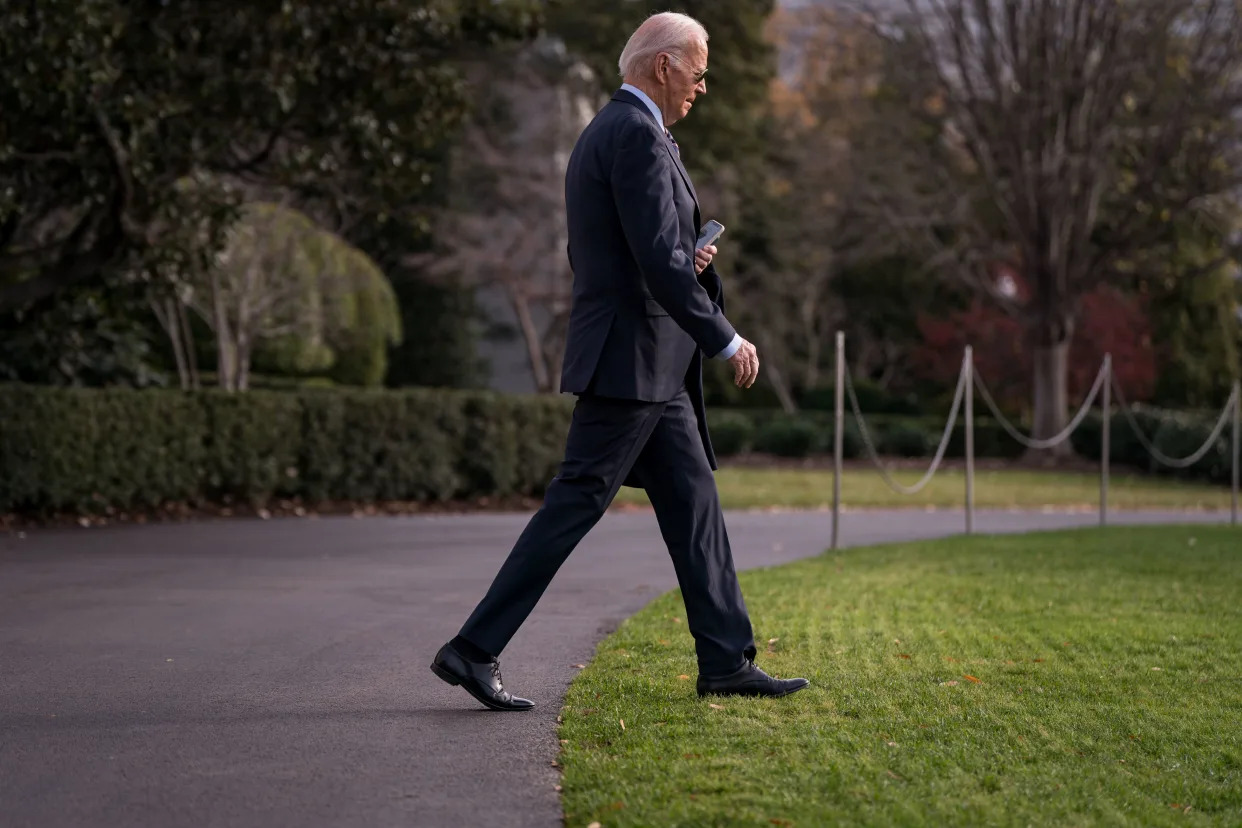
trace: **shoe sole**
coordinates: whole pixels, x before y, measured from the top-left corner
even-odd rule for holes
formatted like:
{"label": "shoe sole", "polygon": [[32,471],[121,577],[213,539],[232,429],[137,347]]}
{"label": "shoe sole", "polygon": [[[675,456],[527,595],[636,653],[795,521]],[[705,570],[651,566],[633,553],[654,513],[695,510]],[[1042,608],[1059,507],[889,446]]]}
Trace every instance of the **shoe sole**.
{"label": "shoe sole", "polygon": [[697,693],[701,699],[710,696],[718,696],[722,697],[733,696],[770,698],[782,698],[808,688],[810,683],[779,693],[774,694],[753,692],[724,692],[710,691]]}
{"label": "shoe sole", "polygon": [[459,678],[433,663],[429,667],[435,675],[450,685],[455,686],[460,686],[479,702],[491,710],[503,712],[518,712],[533,709],[533,705],[527,708],[519,707],[507,707],[496,704],[473,690],[470,686],[462,684]]}

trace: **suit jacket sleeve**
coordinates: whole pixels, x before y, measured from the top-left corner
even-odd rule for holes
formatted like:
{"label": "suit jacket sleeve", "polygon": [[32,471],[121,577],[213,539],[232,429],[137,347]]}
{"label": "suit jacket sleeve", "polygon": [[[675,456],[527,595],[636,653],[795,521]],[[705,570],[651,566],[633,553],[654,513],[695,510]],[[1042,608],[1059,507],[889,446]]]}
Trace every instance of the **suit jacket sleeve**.
{"label": "suit jacket sleeve", "polygon": [[699,282],[694,271],[693,255],[682,250],[679,220],[674,200],[672,177],[677,174],[667,150],[656,132],[641,122],[629,121],[623,127],[610,176],[615,202],[627,242],[652,296],[707,354],[719,353],[734,339],[735,331],[712,298]]}
{"label": "suit jacket sleeve", "polygon": [[709,263],[699,278],[700,282],[708,292],[709,297],[720,309],[723,314],[726,308],[724,299],[723,282],[714,267],[714,263]]}

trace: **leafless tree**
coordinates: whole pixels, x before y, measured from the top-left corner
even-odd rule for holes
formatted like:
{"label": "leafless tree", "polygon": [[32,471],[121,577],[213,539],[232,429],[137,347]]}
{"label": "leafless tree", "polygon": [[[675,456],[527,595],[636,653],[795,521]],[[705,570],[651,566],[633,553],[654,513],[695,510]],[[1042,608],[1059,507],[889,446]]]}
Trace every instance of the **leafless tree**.
{"label": "leafless tree", "polygon": [[406,263],[442,280],[460,280],[469,286],[502,288],[517,321],[536,388],[543,392],[554,391],[558,384],[571,299],[572,274],[566,257],[564,175],[573,144],[600,104],[589,68],[567,55],[558,40],[541,39],[519,51],[508,52],[468,68],[477,96],[474,117],[454,153],[451,206],[440,215],[435,235],[441,245],[435,252],[409,257]]}
{"label": "leafless tree", "polygon": [[[1236,190],[1242,167],[1237,125],[1242,96],[1242,12],[1232,0],[904,0],[902,13],[892,14],[893,3],[869,3],[888,51],[887,92],[876,100],[880,123],[869,183],[859,194],[882,225],[925,256],[930,265],[966,281],[1025,323],[1034,351],[1034,431],[1041,438],[1060,432],[1068,413],[1066,362],[1080,297],[1103,281],[1123,278],[1160,257],[1148,255],[1178,222],[1211,220],[1215,209]],[[1002,292],[994,275],[1005,264],[1020,272],[1027,292]]]}
{"label": "leafless tree", "polygon": [[[830,285],[837,272],[862,251],[852,196],[858,184],[855,158],[869,112],[867,98],[879,78],[874,36],[855,14],[824,3],[777,10],[769,20],[768,35],[779,51],[781,71],[770,87],[771,118],[764,195],[769,218],[770,264],[750,282],[745,292],[746,322],[753,323],[767,359],[767,372],[784,408],[794,408],[791,384],[811,389],[819,383],[825,348],[840,320],[840,309],[833,303]],[[773,369],[778,365],[787,368],[788,376]]]}

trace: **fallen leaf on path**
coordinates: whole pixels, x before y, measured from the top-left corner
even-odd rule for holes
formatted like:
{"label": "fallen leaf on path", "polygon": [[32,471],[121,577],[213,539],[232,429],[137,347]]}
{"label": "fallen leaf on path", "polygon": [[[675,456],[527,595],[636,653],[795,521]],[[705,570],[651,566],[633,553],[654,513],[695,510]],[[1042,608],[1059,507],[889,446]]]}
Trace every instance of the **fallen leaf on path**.
{"label": "fallen leaf on path", "polygon": [[723,706],[712,703],[709,703],[709,707],[713,709],[720,710],[726,709]]}
{"label": "fallen leaf on path", "polygon": [[619,719],[620,725],[622,730],[625,731],[626,729],[625,723],[623,719]]}
{"label": "fallen leaf on path", "polygon": [[560,744],[564,745],[569,743],[569,740],[565,739],[561,739],[560,741],[559,739]]}
{"label": "fallen leaf on path", "polygon": [[887,775],[892,778],[898,780],[902,780],[905,778],[890,770],[886,770]]}
{"label": "fallen leaf on path", "polygon": [[554,786],[554,791],[559,792],[563,791],[562,790],[562,786],[558,784]]}
{"label": "fallen leaf on path", "polygon": [[974,683],[982,683],[980,679],[972,675],[966,674],[962,677]]}
{"label": "fallen leaf on path", "polygon": [[678,677],[679,680],[687,680],[691,677],[690,676],[686,674],[680,674]]}
{"label": "fallen leaf on path", "polygon": [[586,665],[584,664],[573,664],[572,667],[578,669],[584,669]]}
{"label": "fallen leaf on path", "polygon": [[899,653],[898,655],[900,658],[908,660],[911,659],[911,655],[906,653]]}

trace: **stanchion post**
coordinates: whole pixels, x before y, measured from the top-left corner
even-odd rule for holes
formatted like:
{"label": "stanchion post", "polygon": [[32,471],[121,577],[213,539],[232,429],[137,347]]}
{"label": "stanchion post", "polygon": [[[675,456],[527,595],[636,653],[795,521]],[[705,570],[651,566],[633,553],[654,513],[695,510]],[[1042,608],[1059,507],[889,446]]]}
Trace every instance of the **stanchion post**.
{"label": "stanchion post", "polygon": [[838,331],[836,337],[836,370],[835,393],[834,448],[833,508],[831,546],[834,550],[838,548],[840,515],[841,485],[843,453],[845,365],[844,342],[844,332]]}
{"label": "stanchion post", "polygon": [[1239,468],[1242,455],[1240,448],[1242,444],[1242,382],[1235,381],[1234,390],[1233,426],[1232,433],[1232,484],[1231,507],[1231,525],[1238,526],[1239,476]]}
{"label": "stanchion post", "polygon": [[973,347],[966,345],[963,370],[965,386],[965,441],[966,463],[966,504],[965,508],[966,526],[966,534],[972,534],[974,526],[974,427],[973,414],[974,382]]}
{"label": "stanchion post", "polygon": [[1111,444],[1111,404],[1112,362],[1111,353],[1105,355],[1104,364],[1104,377],[1102,407],[1101,477],[1100,484],[1100,526],[1106,526],[1108,518],[1108,504]]}

